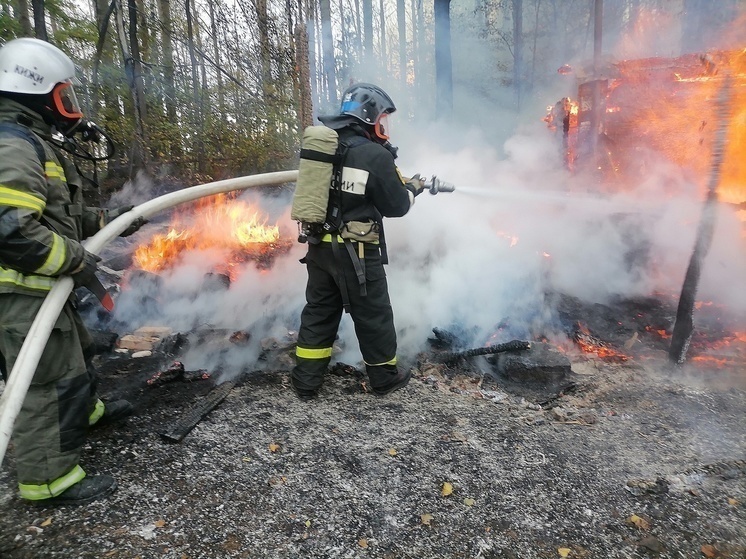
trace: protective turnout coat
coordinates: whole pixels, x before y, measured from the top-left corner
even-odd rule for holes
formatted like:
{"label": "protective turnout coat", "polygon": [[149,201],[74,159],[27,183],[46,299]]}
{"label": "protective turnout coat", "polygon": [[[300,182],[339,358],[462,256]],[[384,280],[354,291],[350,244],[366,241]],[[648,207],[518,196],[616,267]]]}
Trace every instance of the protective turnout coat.
{"label": "protective turnout coat", "polygon": [[[79,266],[85,255],[80,240],[98,230],[98,208],[84,208],[82,200],[82,181],[74,166],[58,155],[47,140],[52,130],[39,115],[10,99],[0,96],[0,369],[5,378],[10,373],[35,316],[58,276],[69,274]],[[102,416],[104,407],[95,394],[95,378],[86,366],[84,350],[92,341],[70,300],[58,318],[42,356],[15,424],[14,437],[20,495],[24,498],[34,500],[55,497],[86,476],[78,464],[88,427]]]}
{"label": "protective turnout coat", "polygon": [[58,276],[68,274],[80,264],[85,254],[80,241],[98,230],[98,210],[83,207],[81,180],[73,165],[59,157],[44,138],[50,138],[51,128],[35,113],[8,98],[0,98],[0,123],[23,124],[34,134],[44,150],[45,160],[41,162],[33,142],[0,126],[0,293],[23,293],[44,297]]}

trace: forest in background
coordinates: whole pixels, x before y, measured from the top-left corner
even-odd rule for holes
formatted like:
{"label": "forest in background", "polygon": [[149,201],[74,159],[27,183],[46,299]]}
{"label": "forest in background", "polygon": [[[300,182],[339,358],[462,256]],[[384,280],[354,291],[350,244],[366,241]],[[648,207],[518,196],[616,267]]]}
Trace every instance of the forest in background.
{"label": "forest in background", "polygon": [[87,116],[114,137],[117,155],[97,169],[105,190],[116,188],[142,171],[153,177],[173,177],[188,184],[294,167],[302,128],[315,122],[315,116],[336,110],[340,92],[355,81],[377,82],[392,95],[399,109],[398,119],[414,123],[459,117],[466,125],[484,122],[484,111],[503,110],[520,114],[521,109],[545,102],[541,95],[556,82],[557,69],[565,63],[582,63],[593,55],[593,7],[603,4],[604,51],[611,52],[627,38],[648,29],[667,29],[667,34],[654,34],[652,44],[628,43],[624,56],[666,56],[715,47],[724,29],[743,8],[743,0],[489,0],[249,0],[0,0],[0,43],[20,36],[34,36],[50,41],[71,55],[79,68],[77,92]]}

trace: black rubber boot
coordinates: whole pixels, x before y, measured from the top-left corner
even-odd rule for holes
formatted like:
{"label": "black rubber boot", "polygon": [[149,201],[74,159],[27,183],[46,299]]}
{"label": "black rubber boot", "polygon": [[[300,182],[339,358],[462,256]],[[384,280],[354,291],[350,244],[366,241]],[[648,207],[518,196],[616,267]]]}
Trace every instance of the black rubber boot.
{"label": "black rubber boot", "polygon": [[91,427],[95,427],[109,425],[120,421],[132,415],[134,409],[131,403],[126,400],[115,400],[117,401],[105,402],[104,415]]}
{"label": "black rubber boot", "polygon": [[290,383],[293,390],[301,401],[306,401],[304,402],[310,401],[314,399],[318,396],[318,390],[306,390],[295,387],[295,383],[292,378]]}
{"label": "black rubber boot", "polygon": [[372,387],[373,393],[379,396],[386,395],[407,385],[411,377],[410,370],[400,371],[395,375],[393,375],[391,381],[388,383],[378,387]]}
{"label": "black rubber boot", "polygon": [[78,505],[82,505],[107,496],[113,493],[117,487],[117,482],[113,477],[106,475],[98,475],[94,476],[88,476],[72,486],[56,497],[33,502],[36,504],[43,505],[51,504]]}

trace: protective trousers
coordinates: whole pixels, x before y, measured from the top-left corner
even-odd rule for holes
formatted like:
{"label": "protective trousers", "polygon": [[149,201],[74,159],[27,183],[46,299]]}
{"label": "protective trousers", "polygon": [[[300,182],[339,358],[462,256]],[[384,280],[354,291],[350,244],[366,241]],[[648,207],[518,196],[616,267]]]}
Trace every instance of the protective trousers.
{"label": "protective trousers", "polygon": [[[86,366],[83,348],[89,346],[92,341],[76,310],[69,301],[61,312],[42,355],[23,404],[15,423],[14,439],[17,473],[21,497],[34,500],[56,496],[83,478],[85,473],[78,464],[90,422],[97,420],[94,415],[104,413],[97,405],[95,376]],[[0,294],[0,362],[4,376],[9,375],[32,323],[44,299],[40,297],[17,294]]]}
{"label": "protective trousers", "polygon": [[[322,242],[316,245],[311,244],[306,256],[302,261],[307,265],[308,277],[306,292],[306,304],[302,312],[296,355],[296,366],[292,373],[292,381],[297,390],[314,391],[321,386],[332,355],[332,348],[343,312],[342,281],[346,284],[350,313],[372,388],[387,386],[396,374],[396,335],[385,273],[378,246],[364,243],[365,295],[361,295],[358,279],[350,254],[343,248],[337,252],[336,259],[330,242]],[[353,242],[355,252],[359,251],[358,243]]]}

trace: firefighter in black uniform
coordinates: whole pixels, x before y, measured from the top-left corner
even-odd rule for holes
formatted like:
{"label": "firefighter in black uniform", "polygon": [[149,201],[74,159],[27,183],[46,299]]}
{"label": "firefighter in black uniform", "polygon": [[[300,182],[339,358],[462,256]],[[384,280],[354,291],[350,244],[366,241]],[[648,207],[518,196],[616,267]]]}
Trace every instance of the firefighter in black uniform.
{"label": "firefighter in black uniform", "polygon": [[380,87],[358,82],[344,93],[339,115],[318,117],[324,125],[337,131],[340,143],[347,147],[341,171],[339,200],[330,195],[327,223],[339,225],[308,238],[309,250],[303,261],[307,266],[308,276],[305,307],[302,312],[296,354],[296,364],[291,377],[292,387],[301,399],[308,400],[317,396],[332,355],[332,348],[344,308],[351,314],[372,391],[380,396],[406,386],[410,378],[410,372],[397,370],[396,335],[384,267],[387,262],[382,217],[400,217],[408,212],[425,183],[418,176],[404,180],[395,165],[396,149],[389,143],[387,117],[396,110],[393,101]]}

